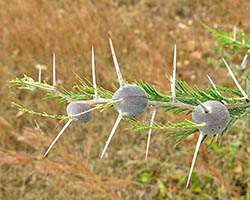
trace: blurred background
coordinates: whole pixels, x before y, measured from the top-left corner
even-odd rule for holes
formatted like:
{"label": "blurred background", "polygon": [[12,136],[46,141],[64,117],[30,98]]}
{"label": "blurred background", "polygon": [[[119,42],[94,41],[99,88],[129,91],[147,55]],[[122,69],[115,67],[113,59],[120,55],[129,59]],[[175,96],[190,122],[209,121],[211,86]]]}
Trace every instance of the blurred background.
{"label": "blurred background", "polygon": [[[70,90],[76,82],[74,72],[91,81],[91,46],[94,45],[96,66],[97,85],[114,92],[113,84],[118,87],[118,83],[108,43],[108,33],[111,35],[122,73],[125,80],[131,82],[142,80],[162,91],[171,89],[166,74],[171,76],[172,70],[173,46],[177,43],[177,77],[191,85],[196,84],[203,90],[210,84],[205,75],[209,74],[216,83],[227,87],[236,88],[227,71],[215,64],[211,60],[221,63],[221,56],[216,49],[215,38],[203,27],[201,23],[233,33],[233,25],[250,35],[249,13],[250,2],[238,0],[208,1],[191,0],[187,1],[179,0],[116,0],[111,1],[101,0],[97,1],[79,0],[50,1],[46,0],[0,0],[0,100],[1,104],[0,113],[0,199],[163,199],[250,199],[249,173],[249,120],[239,122],[216,143],[210,144],[210,139],[201,147],[192,178],[192,184],[189,189],[185,189],[185,184],[189,170],[198,134],[192,135],[174,149],[175,139],[167,139],[167,132],[153,131],[148,161],[144,161],[147,135],[146,131],[133,131],[125,120],[121,122],[103,159],[98,159],[118,113],[112,108],[101,113],[95,112],[91,121],[86,124],[72,124],[56,144],[46,159],[41,159],[44,152],[63,125],[56,127],[59,121],[54,119],[42,118],[21,112],[10,103],[13,101],[39,112],[45,111],[52,114],[65,114],[66,106],[53,99],[41,100],[46,92],[40,91],[32,92],[11,87],[8,81],[25,74],[37,80],[38,74],[38,66],[42,64],[42,79],[52,84],[52,52],[56,53],[57,81],[58,85]],[[176,115],[163,113],[163,109],[157,112],[156,121],[162,123],[182,118],[182,114]],[[234,54],[229,51],[228,55],[236,65],[241,63],[245,54]],[[149,121],[153,110],[149,108],[139,120]],[[40,125],[40,131],[36,127],[35,121]]]}

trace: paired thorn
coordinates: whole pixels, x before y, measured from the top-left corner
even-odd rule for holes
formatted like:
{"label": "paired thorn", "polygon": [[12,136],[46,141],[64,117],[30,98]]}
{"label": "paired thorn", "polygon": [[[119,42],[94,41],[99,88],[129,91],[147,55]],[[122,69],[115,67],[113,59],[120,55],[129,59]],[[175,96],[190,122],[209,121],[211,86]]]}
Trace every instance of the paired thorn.
{"label": "paired thorn", "polygon": [[56,72],[55,59],[55,53],[53,53],[53,86],[56,87]]}
{"label": "paired thorn", "polygon": [[94,48],[92,45],[92,77],[93,81],[94,93],[94,97],[95,99],[99,97],[97,90],[96,80],[95,71],[95,67],[94,52]]}
{"label": "paired thorn", "polygon": [[[146,151],[145,160],[147,160],[149,150],[150,142],[151,137],[152,129],[149,129],[147,143]],[[150,127],[152,127],[154,122],[155,117],[157,109],[156,105],[153,110],[150,124]]]}
{"label": "paired thorn", "polygon": [[196,145],[195,150],[192,161],[191,167],[189,173],[187,182],[186,187],[187,188],[188,188],[191,178],[191,177],[194,167],[196,160],[198,154],[199,148],[203,139],[205,135],[203,132],[200,132],[200,134]]}
{"label": "paired thorn", "polygon": [[113,60],[115,67],[118,78],[118,80],[121,88],[122,87],[125,85],[125,84],[122,77],[119,66],[115,53],[112,42],[111,38],[109,38],[110,47],[112,55]]}
{"label": "paired thorn", "polygon": [[110,134],[108,139],[106,143],[102,153],[100,157],[100,159],[102,159],[105,153],[112,138],[115,132],[115,131],[117,128],[122,118],[122,114],[119,114],[113,127]]}
{"label": "paired thorn", "polygon": [[173,65],[173,76],[171,78],[171,88],[172,98],[172,102],[175,102],[176,100],[175,88],[176,72],[176,43],[174,46],[174,50]]}
{"label": "paired thorn", "polygon": [[53,141],[45,153],[44,156],[45,158],[47,156],[49,152],[52,148],[59,138],[70,124],[73,120],[74,119],[69,119],[62,129]]}
{"label": "paired thorn", "polygon": [[226,66],[230,74],[236,85],[241,92],[243,96],[247,99],[248,99],[248,96],[247,95],[240,85],[233,73],[228,64],[225,60],[226,59],[222,58],[224,63],[225,63]]}
{"label": "paired thorn", "polygon": [[[70,124],[73,120],[74,119],[69,119],[65,125],[53,141],[45,153],[44,156],[45,157],[47,156],[49,152],[52,148],[59,138]],[[96,99],[98,96],[96,84],[95,71],[94,54],[94,49],[92,45],[92,76],[93,80],[94,94]],[[56,77],[55,60],[55,53],[53,53],[53,86],[56,87]],[[85,114],[92,111],[93,110],[97,108],[93,108],[83,112],[72,116],[76,117]],[[41,81],[41,68],[39,68],[39,84]]]}

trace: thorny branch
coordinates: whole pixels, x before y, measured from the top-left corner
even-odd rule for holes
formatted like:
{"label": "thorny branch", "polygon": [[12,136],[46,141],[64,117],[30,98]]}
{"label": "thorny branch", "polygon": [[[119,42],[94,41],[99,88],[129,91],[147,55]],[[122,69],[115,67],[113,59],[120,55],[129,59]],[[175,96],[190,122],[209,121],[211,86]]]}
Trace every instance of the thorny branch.
{"label": "thorny branch", "polygon": [[[149,100],[148,105],[154,108],[151,124],[154,124],[154,117],[159,107],[165,108],[166,112],[174,108],[176,113],[187,111],[188,115],[198,105],[202,105],[202,102],[213,100],[222,102],[229,109],[232,118],[231,121],[230,126],[244,114],[248,116],[249,111],[245,111],[250,107],[249,96],[249,82],[247,81],[246,92],[243,90],[226,60],[222,58],[228,70],[238,89],[239,90],[233,90],[216,85],[215,85],[209,75],[208,78],[213,88],[207,88],[206,92],[201,90],[196,85],[192,88],[184,82],[176,80],[176,45],[174,45],[173,68],[173,74],[170,78],[171,91],[166,91],[166,93],[171,95],[161,95],[154,87],[142,82],[136,83],[146,91]],[[53,84],[50,85],[45,82],[41,82],[41,69],[39,69],[38,82],[35,82],[32,78],[25,76],[21,79],[17,78],[15,80],[9,81],[14,85],[19,86],[20,89],[27,89],[34,90],[34,88],[43,90],[48,92],[47,98],[60,98],[60,102],[74,102],[79,101],[90,106],[94,106],[88,112],[97,109],[105,110],[117,102],[113,101],[111,97],[112,93],[102,88],[98,88],[96,84],[95,72],[94,49],[92,46],[92,71],[93,87],[88,85],[78,77],[77,77],[81,85],[76,85],[73,87],[73,91],[69,92],[64,89],[61,93],[56,85],[55,53],[53,56],[53,64],[52,68],[53,74]],[[123,79],[115,53],[111,38],[109,42],[112,56],[120,87],[124,87],[125,83]],[[14,104],[20,109],[26,112],[46,117],[52,117],[62,119],[71,119],[84,113],[73,116],[64,116],[50,115],[46,113],[38,113],[23,107],[17,104]],[[236,34],[236,27],[234,33],[233,37],[229,36],[222,37],[222,44],[226,43],[225,40],[229,40],[233,44],[241,45]],[[246,68],[247,59],[250,48],[249,48],[242,62],[242,67]],[[151,133],[151,128],[149,128],[149,138],[148,138],[146,158],[148,153]],[[220,33],[206,27],[209,30],[214,34],[220,37]],[[181,136],[189,134],[191,132],[185,132],[176,135]],[[244,48],[249,47],[245,43],[242,44]]]}

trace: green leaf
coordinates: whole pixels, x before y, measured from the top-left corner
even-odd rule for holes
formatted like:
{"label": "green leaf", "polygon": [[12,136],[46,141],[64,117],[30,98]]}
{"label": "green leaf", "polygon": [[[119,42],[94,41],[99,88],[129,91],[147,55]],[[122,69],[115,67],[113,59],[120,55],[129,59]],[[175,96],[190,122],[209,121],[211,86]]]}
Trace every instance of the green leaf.
{"label": "green leaf", "polygon": [[156,180],[160,189],[161,198],[162,197],[166,197],[166,187],[162,180],[158,178],[156,178]]}
{"label": "green leaf", "polygon": [[151,180],[153,179],[151,178],[153,178],[151,174],[147,172],[144,172],[141,176],[140,181],[143,183],[147,182]]}

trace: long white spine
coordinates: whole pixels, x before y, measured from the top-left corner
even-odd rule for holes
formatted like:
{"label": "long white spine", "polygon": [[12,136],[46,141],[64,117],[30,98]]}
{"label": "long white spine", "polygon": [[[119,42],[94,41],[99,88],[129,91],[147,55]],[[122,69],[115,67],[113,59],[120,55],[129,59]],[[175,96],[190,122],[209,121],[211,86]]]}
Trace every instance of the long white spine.
{"label": "long white spine", "polygon": [[[151,137],[152,129],[149,129],[147,142],[146,151],[145,160],[147,160],[149,149]],[[157,109],[158,108],[154,107],[152,114],[150,125],[150,128],[153,124],[156,113]]]}
{"label": "long white spine", "polygon": [[225,63],[226,66],[230,74],[236,85],[241,92],[243,96],[247,99],[248,99],[248,97],[244,90],[242,88],[237,80],[228,64],[225,60],[226,59],[222,58],[224,63]]}
{"label": "long white spine", "polygon": [[176,74],[176,43],[174,46],[174,50],[173,65],[173,75],[171,81],[171,88],[172,98],[172,102],[175,102],[176,100],[175,88]]}
{"label": "long white spine", "polygon": [[108,139],[106,143],[100,158],[102,159],[105,153],[112,138],[115,132],[115,131],[117,128],[122,118],[122,116],[123,115],[119,114],[115,123],[112,129]]}
{"label": "long white spine", "polygon": [[38,71],[39,69],[38,76],[38,83],[41,83],[41,66],[39,66],[39,67]]}
{"label": "long white spine", "polygon": [[109,39],[110,45],[112,56],[116,71],[118,79],[120,86],[121,87],[123,87],[125,84],[122,77],[119,66],[116,56],[113,46],[112,41],[113,40]]}
{"label": "long white spine", "polygon": [[192,161],[191,167],[189,173],[187,182],[186,187],[187,189],[188,187],[190,182],[193,169],[195,164],[199,149],[200,146],[203,138],[204,138],[205,134],[201,132],[200,133],[195,149],[195,150]]}
{"label": "long white spine", "polygon": [[241,64],[241,69],[245,70],[244,69],[246,68],[248,55],[250,52],[250,48],[247,52],[247,53],[244,57]]}
{"label": "long white spine", "polygon": [[218,90],[215,84],[212,79],[211,79],[209,75],[207,75],[208,78],[212,86],[217,93],[221,96],[221,94]]}
{"label": "long white spine", "polygon": [[92,47],[92,76],[94,91],[94,98],[98,98],[97,87],[96,83],[95,68],[94,52],[94,50],[93,45]]}
{"label": "long white spine", "polygon": [[45,158],[49,152],[54,145],[57,141],[59,138],[70,124],[71,123],[73,119],[69,119],[62,129],[53,141],[47,150],[44,155]]}
{"label": "long white spine", "polygon": [[56,87],[56,72],[55,59],[55,53],[53,53],[53,86]]}

